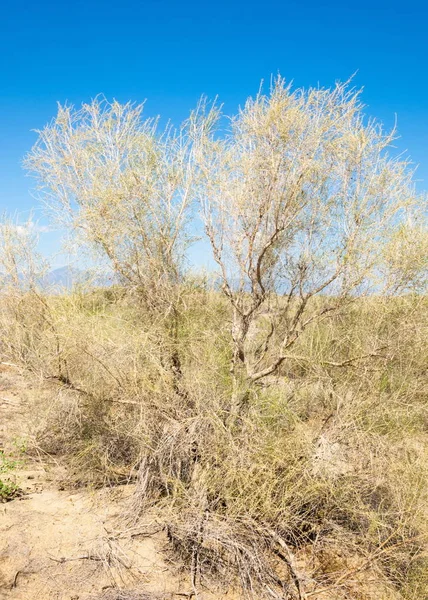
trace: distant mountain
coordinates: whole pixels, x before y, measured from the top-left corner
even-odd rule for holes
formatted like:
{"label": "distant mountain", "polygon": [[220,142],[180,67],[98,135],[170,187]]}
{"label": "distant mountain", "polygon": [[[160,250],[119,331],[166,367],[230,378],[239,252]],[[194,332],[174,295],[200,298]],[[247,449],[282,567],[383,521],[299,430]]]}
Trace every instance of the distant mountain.
{"label": "distant mountain", "polygon": [[110,276],[106,274],[94,274],[89,271],[83,271],[71,266],[65,266],[53,270],[44,277],[42,285],[47,288],[54,288],[66,290],[71,290],[74,286],[89,283],[94,286],[99,287],[110,287],[114,282],[114,276]]}
{"label": "distant mountain", "polygon": [[56,269],[50,272],[44,277],[43,282],[43,287],[59,287],[67,289],[71,289],[77,283],[81,283],[83,273],[77,269],[69,266],[65,266]]}
{"label": "distant mountain", "polygon": [[[71,266],[65,266],[53,270],[42,276],[35,278],[39,287],[47,291],[55,293],[72,290],[73,287],[86,284],[93,287],[108,287],[118,282],[117,278],[112,274],[98,272],[93,272],[89,270],[81,270]],[[9,286],[15,287],[16,283],[10,276],[0,274],[0,290]],[[26,274],[23,273],[18,275],[23,291],[28,289],[29,281]]]}

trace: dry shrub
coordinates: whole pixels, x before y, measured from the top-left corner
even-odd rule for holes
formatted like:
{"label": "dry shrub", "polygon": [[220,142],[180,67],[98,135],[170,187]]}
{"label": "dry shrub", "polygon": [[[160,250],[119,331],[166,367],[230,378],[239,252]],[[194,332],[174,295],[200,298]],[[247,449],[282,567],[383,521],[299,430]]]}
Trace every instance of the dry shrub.
{"label": "dry shrub", "polygon": [[[345,87],[292,92],[279,77],[268,96],[259,93],[233,118],[231,131],[220,137],[212,129],[220,114],[215,107],[205,112],[203,104],[179,132],[157,133],[156,122],[141,119],[142,107],[95,101],[79,110],[60,108],[57,117],[42,133],[26,164],[38,174],[45,198],[74,233],[86,231],[85,242],[113,268],[120,284],[109,290],[83,290],[56,296],[42,293],[34,281],[24,289],[16,269],[13,289],[1,299],[2,352],[52,382],[61,392],[40,417],[39,444],[68,458],[74,480],[86,483],[113,483],[137,476],[136,494],[128,519],[150,511],[167,531],[172,547],[190,569],[194,593],[204,579],[240,584],[246,596],[256,598],[309,598],[331,592],[333,598],[374,598],[373,585],[390,597],[422,600],[427,537],[427,379],[425,339],[427,320],[425,233],[411,221],[423,202],[414,190],[409,163],[387,153],[396,133],[385,133],[378,124],[364,120],[358,93]],[[192,237],[193,200],[198,200],[212,252],[220,271],[220,287],[186,275],[185,254]],[[370,572],[370,590],[361,579]]]}
{"label": "dry shrub", "polygon": [[[308,593],[322,586],[331,586],[349,570],[349,582],[340,580],[341,589],[353,590],[352,564],[361,564],[370,557],[363,570],[373,569],[378,580],[406,598],[422,598],[427,505],[426,368],[423,351],[427,314],[425,297],[413,296],[391,299],[374,298],[358,301],[335,318],[317,325],[295,345],[295,357],[285,363],[279,375],[251,388],[232,430],[227,424],[231,382],[229,368],[231,349],[227,323],[227,308],[218,293],[202,288],[188,290],[182,309],[177,347],[183,371],[178,388],[162,355],[169,343],[161,322],[148,321],[125,293],[91,308],[91,295],[46,298],[56,329],[38,330],[44,343],[25,355],[25,365],[44,373],[56,390],[55,401],[40,407],[38,442],[44,450],[67,457],[72,481],[100,485],[138,477],[131,518],[150,510],[167,530],[172,547],[191,569],[196,586],[202,577],[232,585],[239,581],[247,592],[261,598],[274,592],[298,596],[298,586]],[[57,372],[56,342],[60,339],[65,380]],[[350,356],[365,356],[378,347],[385,347],[378,355],[346,363]]]}

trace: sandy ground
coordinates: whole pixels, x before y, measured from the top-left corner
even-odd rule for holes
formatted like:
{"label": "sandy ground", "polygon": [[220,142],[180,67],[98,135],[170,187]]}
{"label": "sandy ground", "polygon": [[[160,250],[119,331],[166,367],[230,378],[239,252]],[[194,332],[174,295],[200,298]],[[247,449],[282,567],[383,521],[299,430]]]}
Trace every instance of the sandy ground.
{"label": "sandy ground", "polygon": [[[164,534],[156,530],[156,525],[149,522],[137,527],[124,527],[121,519],[133,490],[131,486],[95,491],[85,490],[74,493],[59,489],[60,467],[49,462],[46,457],[30,458],[22,453],[22,447],[31,434],[31,396],[43,392],[35,386],[31,386],[15,367],[0,364],[0,447],[7,456],[18,456],[21,462],[12,475],[25,494],[21,497],[0,505],[0,600],[82,600],[101,598],[116,600],[123,598],[166,599],[191,597],[191,586],[187,575],[180,574],[177,567],[169,561]],[[221,598],[222,595],[203,592],[199,598]],[[125,590],[132,591],[132,595],[125,596]],[[226,598],[233,600],[230,593]]]}

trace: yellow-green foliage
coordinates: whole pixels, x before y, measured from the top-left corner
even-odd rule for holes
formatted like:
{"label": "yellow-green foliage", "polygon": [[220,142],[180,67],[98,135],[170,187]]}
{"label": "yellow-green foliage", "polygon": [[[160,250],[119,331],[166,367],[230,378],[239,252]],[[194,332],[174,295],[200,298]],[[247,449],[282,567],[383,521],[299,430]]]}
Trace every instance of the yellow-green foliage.
{"label": "yellow-green foliage", "polygon": [[[202,100],[179,130],[158,130],[158,121],[143,117],[143,107],[98,98],[78,109],[60,106],[57,117],[41,131],[24,164],[37,177],[39,193],[75,245],[91,252],[91,261],[110,270],[119,284],[108,289],[80,289],[60,297],[38,291],[48,266],[38,254],[32,222],[24,228],[8,221],[0,225],[0,315],[1,353],[52,383],[53,401],[38,404],[38,442],[45,451],[63,455],[75,480],[99,485],[133,479],[137,482],[132,517],[149,508],[165,527],[172,545],[190,563],[194,596],[200,578],[211,576],[225,583],[237,577],[252,598],[371,597],[375,585],[378,598],[422,598],[421,566],[426,548],[427,497],[426,332],[427,327],[425,197],[416,192],[411,165],[390,150],[396,135],[364,117],[358,92],[341,83],[330,89],[294,90],[277,76],[269,92],[250,98],[222,131],[221,109]],[[219,290],[187,272],[188,249],[201,225],[216,266]]]}
{"label": "yellow-green foliage", "polygon": [[[151,505],[165,522],[179,551],[190,556],[195,535],[204,571],[220,570],[224,582],[237,566],[244,584],[256,586],[259,581],[275,581],[275,563],[265,553],[275,545],[267,533],[271,527],[296,551],[326,552],[339,544],[345,555],[370,555],[396,591],[406,598],[424,599],[423,553],[426,545],[428,455],[427,384],[425,337],[428,317],[427,299],[421,295],[356,300],[330,319],[314,324],[300,337],[278,374],[249,389],[243,399],[239,418],[232,427],[226,425],[231,388],[230,360],[232,351],[227,304],[218,293],[194,284],[183,290],[173,329],[165,314],[153,318],[120,288],[40,298],[29,293],[11,304],[2,299],[1,327],[4,356],[17,361],[54,382],[56,401],[39,407],[39,442],[46,451],[67,456],[75,479],[82,483],[111,483],[137,477],[139,491],[135,510]],[[312,574],[320,584],[338,579],[345,565]],[[180,375],[171,366],[174,355],[179,357]]]}

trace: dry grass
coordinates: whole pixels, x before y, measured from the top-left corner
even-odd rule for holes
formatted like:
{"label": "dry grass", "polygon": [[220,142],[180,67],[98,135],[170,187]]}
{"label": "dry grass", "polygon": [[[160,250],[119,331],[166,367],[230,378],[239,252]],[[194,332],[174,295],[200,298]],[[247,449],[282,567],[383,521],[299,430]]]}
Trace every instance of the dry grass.
{"label": "dry grass", "polygon": [[[27,368],[52,381],[56,401],[37,405],[38,444],[47,452],[66,457],[72,483],[102,485],[137,479],[137,490],[128,518],[134,519],[149,509],[168,533],[171,546],[189,568],[195,590],[204,580],[221,581],[224,586],[239,583],[253,597],[312,597],[324,588],[361,598],[373,597],[363,578],[355,589],[357,577],[368,574],[393,597],[417,600],[425,599],[428,446],[426,401],[427,379],[424,339],[427,322],[427,300],[423,296],[360,299],[332,319],[318,324],[301,337],[278,375],[249,390],[234,428],[225,425],[231,388],[229,366],[231,351],[227,308],[216,292],[194,285],[184,292],[174,348],[163,319],[149,320],[126,294],[114,290],[40,299],[30,294],[21,297],[19,319],[12,315],[6,297],[0,304],[4,359],[21,361]],[[174,378],[166,357],[178,351],[182,372],[178,380]],[[379,349],[378,356],[351,360]]]}

